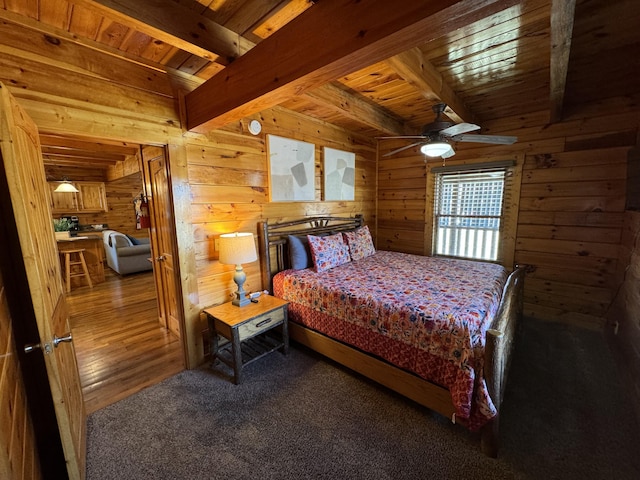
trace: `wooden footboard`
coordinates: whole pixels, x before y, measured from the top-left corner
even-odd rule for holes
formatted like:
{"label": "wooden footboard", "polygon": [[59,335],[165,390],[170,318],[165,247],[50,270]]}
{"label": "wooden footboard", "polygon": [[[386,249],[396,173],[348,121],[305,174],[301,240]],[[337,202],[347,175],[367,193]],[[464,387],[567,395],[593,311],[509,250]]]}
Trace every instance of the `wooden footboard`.
{"label": "wooden footboard", "polygon": [[517,326],[522,315],[523,303],[524,267],[517,267],[509,276],[504,288],[501,303],[491,328],[487,331],[485,349],[484,374],[490,396],[498,412],[496,416],[482,429],[481,443],[483,452],[489,456],[496,457],[499,445],[498,437],[500,409],[506,387],[507,376],[511,360]]}

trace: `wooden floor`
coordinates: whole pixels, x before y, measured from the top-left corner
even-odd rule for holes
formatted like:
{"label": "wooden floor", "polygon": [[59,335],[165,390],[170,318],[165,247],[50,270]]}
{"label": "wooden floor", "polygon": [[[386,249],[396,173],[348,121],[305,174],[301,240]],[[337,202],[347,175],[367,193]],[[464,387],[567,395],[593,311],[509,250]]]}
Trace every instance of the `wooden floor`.
{"label": "wooden floor", "polygon": [[71,317],[71,325],[86,409],[88,414],[126,397],[144,388],[157,383],[179,372],[184,369],[183,353],[180,340],[159,324],[153,273],[147,272],[121,277],[106,266],[106,281],[91,288],[86,286],[73,289],[67,296]]}

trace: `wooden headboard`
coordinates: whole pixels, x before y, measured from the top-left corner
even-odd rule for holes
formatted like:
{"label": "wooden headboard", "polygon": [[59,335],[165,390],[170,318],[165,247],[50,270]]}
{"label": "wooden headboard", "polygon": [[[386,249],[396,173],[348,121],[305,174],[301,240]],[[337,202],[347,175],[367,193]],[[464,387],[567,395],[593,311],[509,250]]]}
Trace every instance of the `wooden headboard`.
{"label": "wooden headboard", "polygon": [[327,216],[307,217],[293,221],[269,223],[268,221],[258,223],[259,247],[260,251],[263,287],[272,292],[272,279],[275,274],[290,267],[289,262],[288,235],[315,235],[352,230],[361,226],[365,223],[361,214],[354,217],[341,217]]}

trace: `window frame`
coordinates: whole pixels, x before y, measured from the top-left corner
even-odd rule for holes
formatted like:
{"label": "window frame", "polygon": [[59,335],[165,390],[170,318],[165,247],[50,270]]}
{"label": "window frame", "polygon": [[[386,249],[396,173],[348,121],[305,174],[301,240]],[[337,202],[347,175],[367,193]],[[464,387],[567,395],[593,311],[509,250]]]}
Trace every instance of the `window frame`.
{"label": "window frame", "polygon": [[[510,160],[476,163],[459,163],[432,167],[428,176],[427,187],[427,194],[430,201],[428,206],[431,219],[425,226],[425,247],[429,246],[429,255],[499,263],[510,269],[514,264],[517,221],[519,206],[520,188],[522,173],[522,160],[517,157]],[[437,178],[440,173],[475,173],[483,171],[501,170],[505,172],[503,189],[502,212],[500,223],[497,256],[496,260],[486,260],[474,258],[436,254],[436,234]]]}

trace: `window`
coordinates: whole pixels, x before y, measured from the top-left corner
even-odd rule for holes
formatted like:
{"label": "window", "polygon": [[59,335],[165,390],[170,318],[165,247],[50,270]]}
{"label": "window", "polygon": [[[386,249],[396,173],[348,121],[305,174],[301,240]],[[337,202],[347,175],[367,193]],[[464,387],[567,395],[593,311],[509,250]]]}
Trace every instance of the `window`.
{"label": "window", "polygon": [[435,255],[442,255],[490,261],[499,261],[502,232],[506,179],[513,162],[498,162],[491,164],[486,164],[469,167],[437,167],[432,170],[435,176],[433,251]]}

